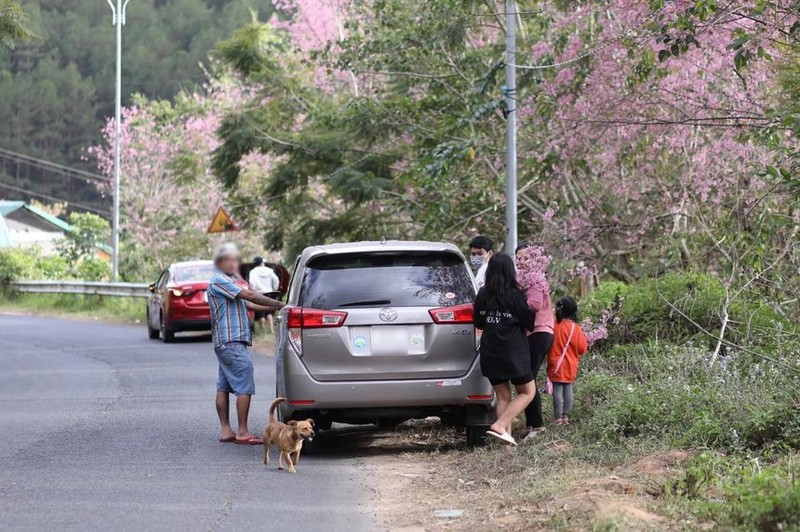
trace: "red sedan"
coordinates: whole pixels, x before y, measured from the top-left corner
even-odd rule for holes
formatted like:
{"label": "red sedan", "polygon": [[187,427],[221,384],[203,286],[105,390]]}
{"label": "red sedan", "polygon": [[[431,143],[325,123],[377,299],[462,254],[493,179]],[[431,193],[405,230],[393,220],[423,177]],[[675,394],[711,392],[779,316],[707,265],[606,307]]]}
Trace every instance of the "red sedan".
{"label": "red sedan", "polygon": [[[175,333],[185,331],[202,331],[211,329],[211,319],[207,296],[207,288],[214,271],[213,261],[208,260],[191,261],[174,263],[162,272],[157,281],[149,286],[151,294],[147,304],[147,326],[150,339],[161,339],[167,343],[174,341]],[[264,263],[274,269],[280,280],[280,293],[283,294],[287,288],[290,275],[287,269],[280,264]],[[247,263],[242,265],[240,278],[236,281],[242,288],[249,288],[246,278],[253,264]],[[254,316],[252,311],[247,311],[252,325]]]}
{"label": "red sedan", "polygon": [[212,260],[195,261],[174,263],[162,272],[156,282],[149,287],[152,293],[147,304],[147,325],[149,336],[152,340],[161,337],[164,342],[172,342],[176,332],[188,331],[211,330],[211,319],[207,296],[207,288],[214,269]]}

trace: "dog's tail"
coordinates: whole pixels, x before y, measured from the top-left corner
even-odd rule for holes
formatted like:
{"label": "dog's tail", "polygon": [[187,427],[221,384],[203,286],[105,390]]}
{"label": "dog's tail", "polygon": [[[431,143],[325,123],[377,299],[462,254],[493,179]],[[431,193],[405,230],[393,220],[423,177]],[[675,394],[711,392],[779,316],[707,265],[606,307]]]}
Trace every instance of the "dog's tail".
{"label": "dog's tail", "polygon": [[277,397],[271,404],[269,410],[269,422],[273,422],[276,421],[275,416],[275,411],[278,405],[282,403],[287,401],[287,399],[283,397]]}

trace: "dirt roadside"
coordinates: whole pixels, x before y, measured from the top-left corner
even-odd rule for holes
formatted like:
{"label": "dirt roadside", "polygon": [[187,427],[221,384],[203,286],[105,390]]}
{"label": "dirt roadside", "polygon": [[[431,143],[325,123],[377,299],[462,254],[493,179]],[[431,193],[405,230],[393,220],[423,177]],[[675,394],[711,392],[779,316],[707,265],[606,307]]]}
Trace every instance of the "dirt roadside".
{"label": "dirt roadside", "polygon": [[664,451],[633,458],[627,463],[612,465],[573,459],[571,445],[564,438],[551,434],[534,443],[514,449],[495,447],[473,450],[465,449],[455,431],[429,424],[404,426],[392,431],[378,431],[371,446],[383,447],[377,456],[364,459],[371,489],[374,493],[378,515],[387,530],[403,532],[420,531],[457,530],[481,531],[486,530],[678,530],[686,527],[660,515],[664,485],[678,477],[689,455],[682,451]]}

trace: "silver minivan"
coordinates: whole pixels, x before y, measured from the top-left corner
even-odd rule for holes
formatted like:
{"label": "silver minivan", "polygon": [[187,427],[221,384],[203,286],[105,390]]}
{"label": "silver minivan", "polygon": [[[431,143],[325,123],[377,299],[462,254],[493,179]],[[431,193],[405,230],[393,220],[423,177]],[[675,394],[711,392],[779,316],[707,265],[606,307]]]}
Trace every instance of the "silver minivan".
{"label": "silver minivan", "polygon": [[478,443],[493,418],[491,385],[480,373],[478,354],[479,339],[473,323],[474,280],[463,254],[452,244],[425,242],[384,241],[324,245],[306,248],[297,260],[290,285],[287,304],[278,315],[277,364],[277,394],[288,399],[279,412],[283,419],[313,418],[320,429],[330,428],[332,422],[391,426],[412,418],[439,416],[445,424],[465,427],[468,443]]}

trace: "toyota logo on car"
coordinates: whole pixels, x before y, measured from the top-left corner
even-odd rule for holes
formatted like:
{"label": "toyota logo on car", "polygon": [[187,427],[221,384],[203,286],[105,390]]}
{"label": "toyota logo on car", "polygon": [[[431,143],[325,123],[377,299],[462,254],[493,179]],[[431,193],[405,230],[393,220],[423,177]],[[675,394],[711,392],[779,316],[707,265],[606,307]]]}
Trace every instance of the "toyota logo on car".
{"label": "toyota logo on car", "polygon": [[398,314],[396,310],[392,308],[383,308],[379,313],[379,317],[382,321],[386,322],[390,322],[396,320],[398,316]]}

